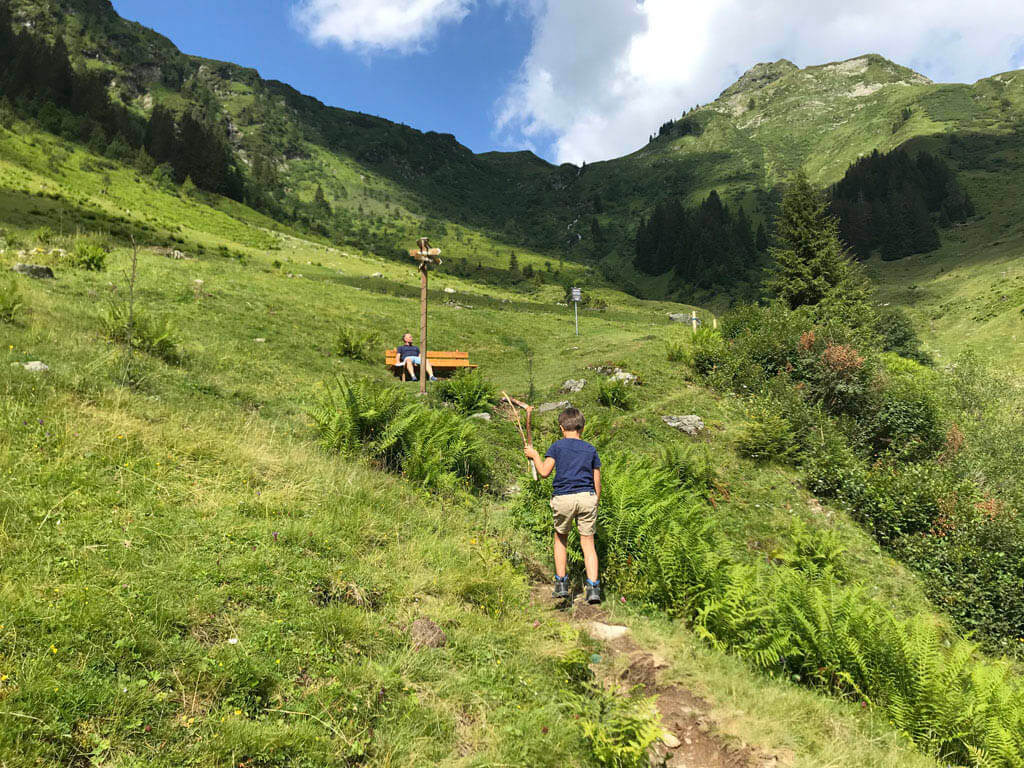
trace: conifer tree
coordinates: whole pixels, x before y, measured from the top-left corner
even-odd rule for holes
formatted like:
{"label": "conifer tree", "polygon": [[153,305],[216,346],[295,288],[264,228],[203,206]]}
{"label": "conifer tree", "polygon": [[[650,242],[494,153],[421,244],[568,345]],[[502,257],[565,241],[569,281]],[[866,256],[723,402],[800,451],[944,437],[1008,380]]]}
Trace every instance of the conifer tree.
{"label": "conifer tree", "polygon": [[867,281],[859,266],[853,262],[846,247],[840,240],[837,220],[829,213],[826,201],[814,191],[805,175],[801,171],[792,182],[784,195],[775,227],[775,240],[780,245],[770,250],[775,263],[765,280],[765,286],[793,309],[804,306],[816,308],[820,317],[835,317],[854,327],[868,325],[873,315],[869,301],[870,291]]}

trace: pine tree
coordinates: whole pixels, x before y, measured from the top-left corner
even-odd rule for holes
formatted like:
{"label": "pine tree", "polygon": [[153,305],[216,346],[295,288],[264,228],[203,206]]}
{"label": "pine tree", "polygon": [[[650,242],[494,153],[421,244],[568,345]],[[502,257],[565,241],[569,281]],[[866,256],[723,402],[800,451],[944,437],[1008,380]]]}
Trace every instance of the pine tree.
{"label": "pine tree", "polygon": [[837,219],[828,212],[827,203],[814,190],[802,172],[792,181],[783,198],[780,213],[775,226],[775,239],[779,246],[770,250],[775,263],[765,280],[765,287],[780,298],[792,309],[804,306],[819,308],[818,314],[840,319],[854,327],[865,326],[873,315],[869,301],[870,293],[867,281],[858,265],[854,263],[839,236]]}
{"label": "pine tree", "polygon": [[756,236],[756,248],[759,253],[763,253],[767,251],[769,246],[769,243],[766,229],[763,221],[758,224]]}
{"label": "pine tree", "polygon": [[314,196],[314,204],[320,214],[328,217],[332,215],[332,209],[329,203],[326,199],[322,186],[318,183]]}

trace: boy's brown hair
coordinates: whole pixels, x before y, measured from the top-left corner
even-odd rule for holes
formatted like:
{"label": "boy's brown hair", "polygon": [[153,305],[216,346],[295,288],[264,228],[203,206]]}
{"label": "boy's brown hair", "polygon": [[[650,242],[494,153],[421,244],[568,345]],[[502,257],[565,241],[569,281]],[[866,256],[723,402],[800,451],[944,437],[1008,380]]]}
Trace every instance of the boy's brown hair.
{"label": "boy's brown hair", "polygon": [[586,421],[584,416],[580,410],[574,407],[568,407],[559,414],[558,419],[559,425],[567,432],[576,432],[581,433],[585,425]]}

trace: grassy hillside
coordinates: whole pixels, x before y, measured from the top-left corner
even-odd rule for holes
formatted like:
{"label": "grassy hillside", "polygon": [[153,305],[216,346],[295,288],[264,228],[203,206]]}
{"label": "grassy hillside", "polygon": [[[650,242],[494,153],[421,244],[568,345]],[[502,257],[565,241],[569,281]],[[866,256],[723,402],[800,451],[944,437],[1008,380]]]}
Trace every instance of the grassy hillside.
{"label": "grassy hillside", "polygon": [[[5,269],[38,243],[71,251],[103,231],[134,233],[141,245],[136,296],[138,311],[171,320],[177,363],[137,350],[127,386],[125,350],[105,336],[102,308],[125,299],[129,251],[115,233],[104,272],[73,270],[61,254],[32,254],[56,268],[57,281],[15,280],[22,306],[3,328],[0,460],[4,585],[0,634],[0,742],[9,765],[96,764],[404,765],[593,764],[560,672],[570,649],[599,650],[528,601],[525,563],[545,555],[512,526],[500,491],[522,472],[514,426],[502,419],[475,428],[487,446],[494,488],[476,496],[431,494],[358,460],[331,458],[320,450],[305,411],[335,374],[388,381],[382,366],[333,354],[338,329],[382,331],[381,346],[416,321],[415,278],[406,266],[305,240],[228,201],[184,199],[75,149],[50,168],[54,140],[19,128],[3,135]],[[698,411],[711,426],[705,447],[723,486],[716,517],[755,552],[788,549],[794,518],[836,530],[850,551],[849,567],[908,614],[925,605],[917,582],[841,515],[823,515],[784,469],[758,469],[734,453],[731,436],[742,404],[679,382],[676,365],[664,359],[664,341],[680,333],[665,314],[686,306],[642,302],[607,288],[597,290],[609,310],[583,313],[578,339],[554,286],[538,286],[531,295],[439,273],[434,282],[457,292],[437,294],[431,321],[438,346],[467,348],[493,384],[525,397],[554,398],[569,375],[591,379],[577,401],[590,413],[596,432],[640,453],[681,438],[660,421],[662,413]],[[759,674],[702,645],[683,627],[625,604],[611,612],[672,661],[670,673],[710,700],[718,732],[777,753],[790,765],[927,765],[881,717]],[[625,414],[599,405],[594,365],[625,365],[643,377],[636,410]],[[437,622],[449,639],[441,649],[414,649],[409,626],[420,617]],[[181,240],[193,259],[168,259],[163,248]],[[51,369],[41,376],[21,368],[29,360],[44,361]],[[539,441],[553,437],[553,423],[539,420]]]}

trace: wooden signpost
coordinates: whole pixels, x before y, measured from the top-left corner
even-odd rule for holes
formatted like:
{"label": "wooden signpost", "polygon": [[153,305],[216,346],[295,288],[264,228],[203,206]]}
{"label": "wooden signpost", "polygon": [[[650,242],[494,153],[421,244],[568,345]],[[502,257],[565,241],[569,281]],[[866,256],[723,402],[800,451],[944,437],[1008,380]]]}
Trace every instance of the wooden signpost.
{"label": "wooden signpost", "polygon": [[421,237],[418,241],[418,247],[409,251],[410,256],[418,262],[421,279],[421,296],[420,351],[421,361],[419,378],[420,382],[420,393],[424,395],[426,391],[427,335],[427,308],[428,286],[428,273],[430,265],[440,265],[442,262],[440,258],[441,248],[431,248],[427,237]]}

